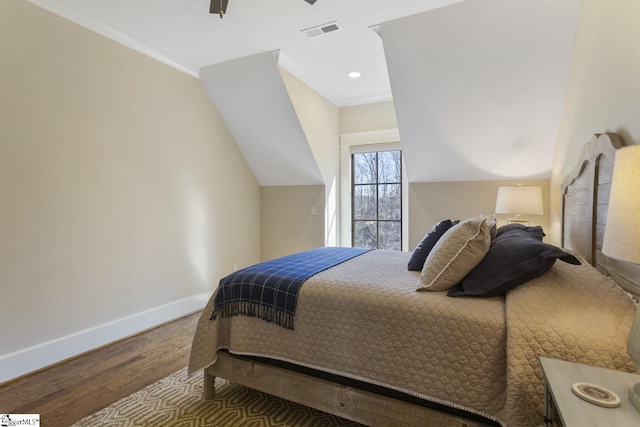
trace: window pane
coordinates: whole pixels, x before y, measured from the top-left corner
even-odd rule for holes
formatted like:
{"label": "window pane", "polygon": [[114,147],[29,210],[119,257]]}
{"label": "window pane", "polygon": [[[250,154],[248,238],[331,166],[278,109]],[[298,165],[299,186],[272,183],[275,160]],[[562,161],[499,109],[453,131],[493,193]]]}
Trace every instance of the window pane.
{"label": "window pane", "polygon": [[379,224],[379,249],[388,250],[401,251],[401,223],[394,221],[380,221]]}
{"label": "window pane", "polygon": [[401,184],[383,184],[378,186],[379,193],[378,208],[378,220],[401,220]]}
{"label": "window pane", "polygon": [[397,183],[401,182],[401,170],[400,151],[378,152],[378,161],[379,173],[378,182],[383,183]]}
{"label": "window pane", "polygon": [[402,190],[401,150],[359,153],[352,154],[353,179],[351,188],[352,192],[353,210],[352,214],[353,246],[378,249],[401,250]]}
{"label": "window pane", "polygon": [[358,185],[354,187],[354,210],[353,214],[355,220],[373,220],[377,219],[376,210],[376,185]]}
{"label": "window pane", "polygon": [[354,221],[354,247],[368,248],[377,249],[377,229],[376,231],[377,221]]}
{"label": "window pane", "polygon": [[373,152],[369,153],[361,153],[353,154],[354,182],[356,184],[369,184],[376,183],[377,173],[376,169],[377,153]]}

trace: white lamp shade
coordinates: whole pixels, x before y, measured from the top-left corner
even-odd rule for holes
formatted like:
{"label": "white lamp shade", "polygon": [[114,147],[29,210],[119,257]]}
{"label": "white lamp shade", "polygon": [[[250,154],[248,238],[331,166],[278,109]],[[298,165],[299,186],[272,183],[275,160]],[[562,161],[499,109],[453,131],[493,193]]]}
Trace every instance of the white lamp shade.
{"label": "white lamp shade", "polygon": [[499,186],[496,204],[495,213],[500,214],[518,214],[543,215],[543,207],[541,187],[533,186],[523,186],[515,187]]}
{"label": "white lamp shade", "polygon": [[616,153],[607,218],[602,251],[607,256],[621,260],[640,264],[640,144],[620,149]]}

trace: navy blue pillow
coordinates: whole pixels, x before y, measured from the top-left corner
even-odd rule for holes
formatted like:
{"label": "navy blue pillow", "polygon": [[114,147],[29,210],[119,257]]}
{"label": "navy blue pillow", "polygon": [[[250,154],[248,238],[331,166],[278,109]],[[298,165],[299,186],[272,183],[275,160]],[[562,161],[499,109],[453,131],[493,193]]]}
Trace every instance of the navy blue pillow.
{"label": "navy blue pillow", "polygon": [[512,223],[514,224],[509,224],[499,227],[496,232],[496,237],[509,232],[514,231],[524,231],[534,237],[538,240],[542,241],[544,236],[546,236],[541,226],[528,226],[518,223]]}
{"label": "navy blue pillow", "polygon": [[525,230],[513,229],[506,233],[502,233],[494,239],[486,256],[459,284],[449,290],[447,295],[452,297],[463,296],[488,297],[503,295],[508,291],[523,283],[540,276],[548,271],[558,259],[571,264],[580,265],[580,261],[572,255],[567,253],[555,246],[542,242]]}
{"label": "navy blue pillow", "polygon": [[422,271],[423,266],[428,255],[436,243],[444,233],[460,221],[452,221],[448,219],[435,224],[414,250],[408,264],[408,271]]}

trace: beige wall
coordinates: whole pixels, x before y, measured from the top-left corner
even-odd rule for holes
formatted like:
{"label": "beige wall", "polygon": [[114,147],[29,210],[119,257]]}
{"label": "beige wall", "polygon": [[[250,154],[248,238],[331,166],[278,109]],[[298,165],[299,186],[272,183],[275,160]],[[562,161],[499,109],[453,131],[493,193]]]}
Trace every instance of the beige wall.
{"label": "beige wall", "polygon": [[398,128],[393,101],[373,103],[341,108],[340,113],[340,133],[343,134],[384,130],[390,129],[394,129]]}
{"label": "beige wall", "polygon": [[[458,219],[462,220],[483,215],[492,215],[495,210],[495,203],[499,186],[514,186],[520,184],[527,186],[542,186],[542,191],[544,215],[527,215],[531,225],[541,225],[546,233],[549,228],[549,180],[514,180],[507,181],[444,182],[426,183],[413,183],[409,185],[410,208],[409,213],[409,247],[411,251],[415,247],[434,224],[443,219]],[[498,226],[504,225],[511,215],[497,215]]]}
{"label": "beige wall", "polygon": [[202,306],[222,276],[231,272],[235,262],[241,267],[259,261],[260,191],[255,179],[198,80],[20,0],[0,1],[0,172],[0,282],[2,302],[0,313],[0,381],[24,372],[19,372],[101,344]]}
{"label": "beige wall", "polygon": [[261,252],[263,260],[268,260],[300,251],[324,246],[323,232],[324,228],[324,219],[322,213],[324,211],[325,189],[323,185],[317,186],[270,186],[261,188]]}
{"label": "beige wall", "polygon": [[588,142],[594,133],[615,132],[622,136],[625,145],[640,143],[640,26],[637,21],[640,16],[640,3],[636,0],[584,0],[582,6],[556,148],[551,180],[552,196],[552,228],[554,232],[554,243],[559,243],[560,236],[561,200],[560,188],[564,178],[575,166],[582,146]]}
{"label": "beige wall", "polygon": [[[323,241],[326,246],[334,246],[338,243],[339,224],[338,220],[339,192],[339,143],[340,109],[301,81],[281,68],[282,77],[301,125],[318,166],[325,184],[325,198],[323,211],[318,211],[319,216],[324,217]],[[313,199],[316,189],[311,186],[307,187],[312,192],[307,196]],[[314,244],[318,240],[314,237],[309,243]],[[262,192],[263,198],[266,192]],[[273,226],[278,227],[277,223]]]}

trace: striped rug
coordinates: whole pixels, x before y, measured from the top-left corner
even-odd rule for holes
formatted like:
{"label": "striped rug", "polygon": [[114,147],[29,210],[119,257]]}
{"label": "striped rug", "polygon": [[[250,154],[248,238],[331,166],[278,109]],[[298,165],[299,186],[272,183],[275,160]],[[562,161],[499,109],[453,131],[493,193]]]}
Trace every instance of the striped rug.
{"label": "striped rug", "polygon": [[118,401],[110,406],[75,423],[72,427],[90,427],[107,426],[112,427],[167,426],[207,426],[226,427],[245,426],[249,427],[272,426],[286,426],[290,427],[305,426],[360,426],[358,424],[263,393],[217,378],[215,383],[217,394],[212,400],[205,401],[201,400],[203,384],[202,374],[186,376],[186,368]]}

